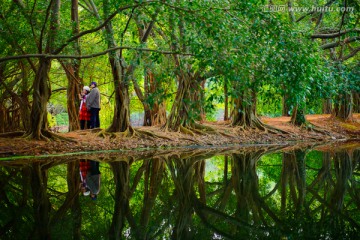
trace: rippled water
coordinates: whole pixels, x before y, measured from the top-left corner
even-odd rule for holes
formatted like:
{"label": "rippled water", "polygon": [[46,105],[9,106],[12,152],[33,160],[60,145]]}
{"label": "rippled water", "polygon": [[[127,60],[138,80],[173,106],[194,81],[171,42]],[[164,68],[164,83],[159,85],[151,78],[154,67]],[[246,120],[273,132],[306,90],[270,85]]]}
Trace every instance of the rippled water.
{"label": "rippled water", "polygon": [[[360,232],[360,199],[359,172],[360,150],[355,148],[333,151],[326,151],[268,146],[266,147],[207,149],[165,150],[157,151],[96,153],[61,157],[22,159],[0,162],[0,239],[258,239],[356,239]],[[79,162],[84,160],[94,160],[100,162],[101,180],[100,191],[95,201],[80,192]]]}

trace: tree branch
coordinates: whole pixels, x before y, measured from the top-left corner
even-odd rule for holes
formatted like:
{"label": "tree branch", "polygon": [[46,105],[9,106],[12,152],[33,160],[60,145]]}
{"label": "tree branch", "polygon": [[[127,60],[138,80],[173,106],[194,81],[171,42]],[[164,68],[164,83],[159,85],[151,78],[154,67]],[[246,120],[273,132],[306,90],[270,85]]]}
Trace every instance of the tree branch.
{"label": "tree branch", "polygon": [[[298,22],[299,22],[305,18],[305,17],[313,14],[317,12],[316,11],[312,11],[304,15],[297,20],[295,21]],[[335,2],[335,0],[332,0],[330,1],[323,6],[324,7],[325,7],[329,6]]]}
{"label": "tree branch", "polygon": [[127,47],[123,46],[125,47],[117,47],[108,49],[104,51],[92,54],[79,56],[80,55],[66,55],[44,54],[28,54],[15,56],[11,56],[0,58],[0,62],[3,62],[11,60],[29,58],[42,58],[63,59],[83,59],[92,58],[107,54],[109,52],[124,49],[139,51],[151,52],[155,52],[167,55],[170,54],[177,54],[185,56],[193,56],[193,54],[189,53],[182,53],[178,51],[166,51],[153,49],[143,48]]}
{"label": "tree branch", "polygon": [[53,52],[51,53],[55,55],[59,53],[68,45],[73,41],[87,34],[95,32],[99,30],[104,27],[109,22],[120,12],[127,9],[132,8],[136,8],[142,5],[149,4],[147,3],[158,2],[156,1],[147,1],[145,2],[133,5],[130,5],[122,7],[119,8],[108,17],[103,23],[96,27],[92,29],[86,30],[68,39],[66,42]]}
{"label": "tree branch", "polygon": [[349,30],[346,30],[338,32],[332,33],[320,33],[311,35],[311,38],[316,39],[314,38],[327,39],[336,38],[346,34],[349,33],[353,32],[360,33],[360,29],[353,29]]}
{"label": "tree branch", "polygon": [[328,43],[320,46],[321,48],[325,50],[326,49],[334,48],[335,47],[348,43],[354,42],[360,40],[360,36],[358,36],[356,37],[348,38],[343,41],[340,41]]}
{"label": "tree branch", "polygon": [[351,53],[341,58],[340,61],[345,61],[350,58],[354,56],[359,52],[360,52],[360,47],[359,47],[355,49],[351,52]]}

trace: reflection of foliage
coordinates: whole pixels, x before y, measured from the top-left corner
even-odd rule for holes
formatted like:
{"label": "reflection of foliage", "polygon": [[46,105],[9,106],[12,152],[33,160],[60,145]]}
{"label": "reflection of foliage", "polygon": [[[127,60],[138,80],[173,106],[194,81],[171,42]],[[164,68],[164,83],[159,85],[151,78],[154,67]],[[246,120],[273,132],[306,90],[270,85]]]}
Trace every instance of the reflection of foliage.
{"label": "reflection of foliage", "polygon": [[321,238],[325,236],[335,239],[345,236],[349,239],[358,235],[360,219],[357,213],[360,206],[360,189],[358,185],[358,175],[360,156],[360,151],[327,153],[299,150],[265,155],[265,150],[249,151],[241,149],[214,156],[217,152],[211,150],[193,151],[139,159],[123,156],[118,161],[116,156],[108,164],[102,163],[102,186],[98,200],[94,201],[79,194],[78,186],[79,178],[77,162],[67,159],[56,161],[43,159],[21,164],[2,162],[0,178],[0,239],[20,239],[35,235],[37,239],[47,236],[57,239],[106,239],[110,238],[149,239],[169,238],[178,239],[212,239],[215,233],[218,237],[234,239],[285,238]]}

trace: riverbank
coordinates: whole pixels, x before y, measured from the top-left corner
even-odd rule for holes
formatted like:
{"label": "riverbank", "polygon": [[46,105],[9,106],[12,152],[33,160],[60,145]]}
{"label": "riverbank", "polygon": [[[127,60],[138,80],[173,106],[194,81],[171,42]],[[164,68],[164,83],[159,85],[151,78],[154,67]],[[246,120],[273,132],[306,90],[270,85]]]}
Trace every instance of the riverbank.
{"label": "riverbank", "polygon": [[[73,140],[73,142],[65,141],[43,141],[29,140],[22,138],[0,138],[0,157],[57,154],[75,152],[83,152],[105,150],[160,148],[191,146],[214,146],[256,144],[271,144],[292,145],[296,143],[311,144],[315,144],[323,142],[360,142],[360,114],[354,114],[354,121],[350,122],[343,122],[328,115],[308,115],[307,119],[314,126],[311,128],[301,128],[292,126],[289,122],[291,118],[287,117],[269,118],[263,117],[262,121],[266,124],[275,128],[282,130],[282,132],[251,130],[244,130],[230,126],[230,122],[210,122],[202,123],[209,129],[195,134],[191,133],[175,132],[165,132],[159,126],[149,127],[135,127],[135,134],[131,137],[123,137],[119,134],[115,135],[101,134],[103,130],[91,130],[77,131],[65,133],[57,133],[61,136]],[[209,131],[210,128],[215,131]]]}

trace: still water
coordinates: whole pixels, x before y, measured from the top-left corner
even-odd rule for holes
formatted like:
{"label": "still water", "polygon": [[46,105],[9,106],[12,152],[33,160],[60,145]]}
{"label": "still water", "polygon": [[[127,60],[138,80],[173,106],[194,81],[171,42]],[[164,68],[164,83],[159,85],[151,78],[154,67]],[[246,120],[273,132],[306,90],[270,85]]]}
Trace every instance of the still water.
{"label": "still water", "polygon": [[[360,174],[360,149],[355,148],[332,151],[317,149],[312,149],[273,147],[243,147],[239,148],[164,150],[158,151],[95,153],[61,157],[48,157],[0,161],[0,239],[357,239],[360,234]],[[100,183],[96,200],[84,195],[81,190],[82,181],[79,166],[91,160],[99,163]]]}

